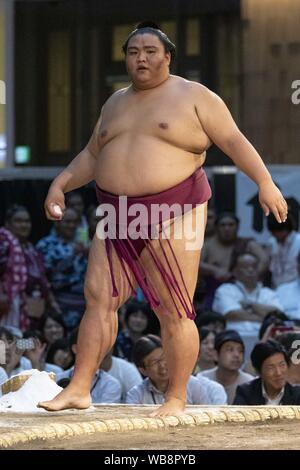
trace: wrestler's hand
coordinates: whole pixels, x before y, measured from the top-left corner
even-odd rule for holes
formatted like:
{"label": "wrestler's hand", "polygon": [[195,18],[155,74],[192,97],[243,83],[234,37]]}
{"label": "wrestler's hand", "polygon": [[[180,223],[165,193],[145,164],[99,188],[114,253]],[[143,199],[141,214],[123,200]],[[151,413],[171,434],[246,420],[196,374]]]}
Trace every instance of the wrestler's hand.
{"label": "wrestler's hand", "polygon": [[56,186],[50,186],[46,200],[44,206],[46,215],[49,220],[62,220],[65,208],[65,198],[64,194],[62,190]]}
{"label": "wrestler's hand", "polygon": [[283,196],[272,180],[267,180],[259,185],[259,201],[266,216],[270,215],[270,211],[273,213],[278,223],[285,222],[286,218],[287,218],[288,208],[287,204]]}

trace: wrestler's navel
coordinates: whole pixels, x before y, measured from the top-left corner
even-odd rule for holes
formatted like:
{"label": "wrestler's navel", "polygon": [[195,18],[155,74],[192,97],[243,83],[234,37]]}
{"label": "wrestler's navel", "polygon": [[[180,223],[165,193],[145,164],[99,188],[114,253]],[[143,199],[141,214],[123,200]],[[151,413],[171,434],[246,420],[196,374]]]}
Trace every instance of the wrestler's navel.
{"label": "wrestler's navel", "polygon": [[108,131],[107,130],[103,130],[100,134],[100,137],[103,138],[107,136]]}
{"label": "wrestler's navel", "polygon": [[159,127],[162,129],[168,129],[169,127],[168,123],[162,122],[160,124],[159,122]]}

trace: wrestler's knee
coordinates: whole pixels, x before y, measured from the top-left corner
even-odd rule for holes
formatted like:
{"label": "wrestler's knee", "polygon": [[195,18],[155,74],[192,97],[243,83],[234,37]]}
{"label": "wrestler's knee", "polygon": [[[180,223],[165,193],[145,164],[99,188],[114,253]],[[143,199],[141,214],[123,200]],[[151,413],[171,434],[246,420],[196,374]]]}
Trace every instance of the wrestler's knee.
{"label": "wrestler's knee", "polygon": [[100,305],[105,309],[110,309],[111,305],[111,299],[109,299],[107,294],[105,294],[105,290],[101,288],[98,282],[94,279],[90,277],[86,277],[84,288],[84,294],[87,306],[87,307],[91,307],[95,305],[99,306]]}
{"label": "wrestler's knee", "polygon": [[187,317],[187,312],[182,306],[178,306],[178,311],[175,310],[168,314],[165,312],[158,310],[156,313],[160,322],[161,328],[165,330],[180,329],[187,328],[185,327],[195,323],[191,319]]}

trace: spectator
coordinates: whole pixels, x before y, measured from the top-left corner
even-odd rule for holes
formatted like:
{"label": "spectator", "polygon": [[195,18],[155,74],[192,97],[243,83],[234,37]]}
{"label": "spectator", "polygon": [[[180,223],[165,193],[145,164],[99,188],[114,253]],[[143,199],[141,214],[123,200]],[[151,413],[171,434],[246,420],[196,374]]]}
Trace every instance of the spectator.
{"label": "spectator", "polygon": [[0,340],[4,342],[5,346],[6,360],[6,364],[2,365],[9,379],[12,376],[19,374],[25,370],[29,370],[32,369],[32,365],[29,359],[23,356],[25,350],[19,350],[17,347],[17,340],[22,338],[22,334],[18,337],[10,332],[6,327],[0,327]]}
{"label": "spectator", "polygon": [[150,316],[153,314],[148,304],[144,302],[131,301],[126,309],[124,317],[124,327],[118,334],[115,346],[115,355],[132,362],[132,353],[133,347],[136,342],[142,335],[146,333],[148,329]]}
{"label": "spectator", "polygon": [[43,255],[48,277],[51,283],[56,300],[62,312],[65,325],[69,331],[77,326],[81,318],[85,308],[85,301],[83,293],[84,280],[87,264],[87,259],[88,249],[75,240],[76,232],[79,220],[77,212],[73,209],[67,208],[64,213],[63,219],[55,223],[55,232],[40,240],[37,245],[37,248]]}
{"label": "spectator", "polygon": [[286,221],[282,223],[278,223],[273,215],[269,215],[267,224],[268,228],[272,235],[268,242],[268,249],[270,257],[270,269],[272,277],[272,283],[274,288],[277,288],[281,284],[293,281],[298,278],[298,256],[300,252],[300,234],[295,231],[295,223],[291,214],[288,214]]}
{"label": "spectator", "polygon": [[199,329],[200,345],[200,349],[197,363],[194,371],[194,375],[201,371],[203,371],[215,367],[215,360],[216,358],[214,346],[215,336],[216,336],[215,332],[210,330],[206,328]]}
{"label": "spectator", "polygon": [[[146,377],[142,383],[133,387],[127,394],[126,403],[131,404],[162,404],[165,400],[165,393],[167,389],[169,380],[169,376],[163,352],[161,339],[157,336],[149,334],[140,338],[135,344],[133,352],[133,356],[134,362],[144,377]],[[191,376],[188,382],[187,389],[187,404],[212,404],[213,400],[216,400],[215,393],[215,389],[212,384],[213,390],[208,386],[207,388],[207,382],[199,380],[195,377]]]}
{"label": "spectator", "polygon": [[111,349],[102,362],[100,368],[115,378],[119,381],[122,387],[122,402],[124,402],[126,398],[127,393],[130,389],[136,385],[140,384],[142,382],[142,378],[138,370],[135,365],[121,358],[116,357],[112,355],[113,351]]}
{"label": "spectator", "polygon": [[218,215],[216,219],[216,234],[207,240],[206,239],[202,250],[200,266],[201,273],[205,276],[206,287],[207,289],[205,303],[205,308],[211,308],[215,291],[219,285],[225,282],[229,282],[233,278],[232,267],[233,261],[239,253],[247,251],[253,253],[258,258],[258,272],[260,276],[266,271],[268,264],[268,257],[263,249],[255,240],[248,238],[243,238],[238,236],[239,220],[235,214],[225,212]]}
{"label": "spectator", "polygon": [[[90,391],[91,395],[92,403],[120,403],[121,399],[122,387],[118,380],[102,370],[98,369],[95,374],[91,389]],[[67,386],[69,382],[62,379],[71,379],[73,375],[74,371],[74,366],[69,369],[57,375],[56,379],[57,383],[63,386]],[[76,357],[77,347],[78,329],[76,329],[70,334],[69,341],[70,347]]]}
{"label": "spectator", "polygon": [[59,315],[55,312],[51,311],[46,311],[40,321],[39,329],[41,332],[47,343],[48,347],[57,340],[62,338],[66,336],[66,332],[64,323],[61,315]]}
{"label": "spectator", "polygon": [[283,327],[288,320],[288,317],[283,312],[276,310],[273,311],[269,312],[264,318],[262,323],[260,327],[258,338],[262,341],[267,341],[265,340],[272,338],[275,334],[276,336],[276,327]]}
{"label": "spectator", "polygon": [[66,193],[65,199],[66,207],[74,209],[78,215],[79,221],[76,232],[76,241],[81,244],[87,246],[89,242],[89,228],[87,219],[84,213],[84,203],[82,195],[80,191],[74,191]]}
{"label": "spectator", "polygon": [[197,328],[200,329],[204,327],[210,330],[215,332],[216,334],[226,329],[226,318],[222,315],[219,313],[213,311],[207,310],[206,309],[203,313],[200,309],[195,312],[197,313],[196,322]]}
{"label": "spectator", "polygon": [[217,360],[218,364],[215,368],[199,373],[203,376],[219,383],[224,387],[227,394],[228,404],[232,404],[234,399],[237,386],[253,379],[253,376],[240,370],[244,361],[244,344],[240,335],[235,330],[227,330],[216,335],[215,342],[215,349],[217,353]]}
{"label": "spectator", "polygon": [[251,359],[253,366],[259,375],[259,378],[253,380],[249,383],[241,385],[237,388],[236,396],[234,401],[234,405],[300,405],[300,386],[290,384],[287,379],[288,372],[289,358],[286,351],[283,346],[273,339],[270,339],[265,342],[261,342],[256,344],[251,354]]}
{"label": "spectator", "polygon": [[251,253],[241,253],[237,257],[233,265],[233,271],[235,278],[235,283],[226,283],[220,286],[216,291],[213,305],[214,310],[226,316],[228,324],[228,328],[233,329],[239,332],[247,343],[247,348],[250,352],[258,336],[259,329],[262,321],[266,314],[275,309],[281,309],[281,305],[275,291],[267,287],[265,287],[259,282],[258,263],[257,257]]}
{"label": "spectator", "polygon": [[53,308],[58,310],[58,306],[51,291],[45,272],[45,268],[40,254],[28,240],[31,232],[31,220],[29,212],[25,207],[17,205],[13,205],[8,210],[5,217],[5,228],[0,228],[0,292],[2,296],[6,295],[6,310],[0,311],[0,323],[3,325],[10,325],[15,326],[24,330],[30,325],[30,317],[36,317],[42,315],[46,300]]}
{"label": "spectator", "polygon": [[47,343],[41,332],[34,330],[30,331],[26,331],[23,336],[25,338],[32,338],[34,345],[34,349],[24,351],[24,356],[28,358],[33,366],[31,367],[40,371],[52,372],[56,374],[61,373],[63,369],[58,365],[60,364],[54,365],[56,364],[48,362],[46,356],[46,351]]}
{"label": "spectator", "polygon": [[297,278],[288,282],[281,283],[278,287],[276,291],[283,309],[290,319],[295,320],[300,320],[300,251],[296,257],[297,265]]}
{"label": "spectator", "polygon": [[74,365],[75,356],[73,352],[70,347],[69,340],[66,338],[60,338],[52,343],[49,348],[47,353],[46,360],[48,364],[52,367],[58,368],[61,372],[68,369]]}

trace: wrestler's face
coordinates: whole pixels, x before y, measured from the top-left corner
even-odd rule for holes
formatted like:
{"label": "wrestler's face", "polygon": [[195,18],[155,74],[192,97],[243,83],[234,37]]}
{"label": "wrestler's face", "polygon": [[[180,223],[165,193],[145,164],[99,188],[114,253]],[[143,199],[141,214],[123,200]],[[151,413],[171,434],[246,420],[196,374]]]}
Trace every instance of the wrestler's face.
{"label": "wrestler's face", "polygon": [[168,380],[169,376],[166,362],[162,348],[158,347],[145,357],[143,363],[144,367],[139,369],[143,375],[149,377],[152,382],[156,385],[160,384],[160,383]]}
{"label": "wrestler's face", "polygon": [[132,37],[129,41],[126,56],[126,64],[128,73],[134,85],[140,89],[146,89],[155,87],[168,78],[169,74],[169,66],[171,57],[169,52],[166,52],[164,46],[156,35],[147,33],[145,34],[138,34]]}
{"label": "wrestler's face", "polygon": [[233,341],[226,341],[221,347],[218,354],[218,365],[224,369],[231,371],[236,371],[240,369],[243,363],[244,359],[244,350],[241,344],[237,342]]}

